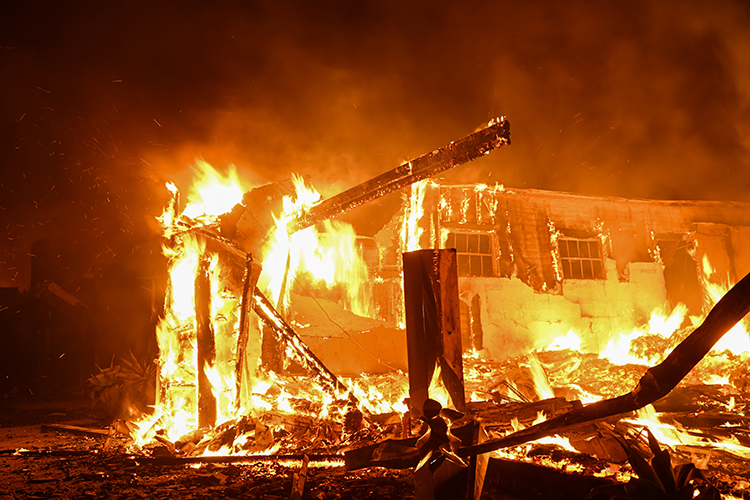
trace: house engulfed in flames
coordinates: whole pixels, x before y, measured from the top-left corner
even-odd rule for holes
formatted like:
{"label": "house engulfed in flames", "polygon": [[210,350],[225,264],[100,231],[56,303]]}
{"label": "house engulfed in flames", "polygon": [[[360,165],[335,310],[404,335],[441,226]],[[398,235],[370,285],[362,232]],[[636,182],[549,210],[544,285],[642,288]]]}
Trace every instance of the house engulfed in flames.
{"label": "house engulfed in flames", "polygon": [[[414,437],[419,415],[409,415],[408,356],[402,254],[415,250],[453,248],[456,253],[460,327],[464,356],[463,377],[468,415],[476,417],[486,437],[497,438],[555,415],[561,404],[569,411],[576,400],[588,403],[623,394],[632,389],[647,367],[658,363],[699,324],[728,288],[750,270],[750,203],[635,200],[480,185],[453,185],[427,178],[402,189],[402,205],[373,239],[358,236],[350,225],[326,218],[303,227],[299,222],[322,198],[302,177],[249,189],[199,163],[202,173],[184,208],[176,187],[168,185],[174,199],[160,219],[164,229],[164,251],[170,261],[165,312],[156,332],[159,346],[156,411],[151,415],[133,415],[136,446],[165,442],[173,453],[185,455],[274,453],[283,450],[338,452],[385,439]],[[739,323],[686,378],[687,383],[718,385],[717,396],[706,408],[744,414],[750,374],[743,366],[750,353],[749,336]],[[509,400],[525,404],[535,401],[551,407],[519,423],[518,417],[499,424],[479,414]],[[696,438],[671,425],[657,437],[666,444],[699,442]],[[428,395],[445,406],[452,402],[435,369]],[[744,459],[750,458],[750,449],[732,437],[708,447],[721,447]],[[651,407],[638,414],[653,430],[660,426]],[[583,441],[575,446],[565,440],[564,447],[593,453]]]}

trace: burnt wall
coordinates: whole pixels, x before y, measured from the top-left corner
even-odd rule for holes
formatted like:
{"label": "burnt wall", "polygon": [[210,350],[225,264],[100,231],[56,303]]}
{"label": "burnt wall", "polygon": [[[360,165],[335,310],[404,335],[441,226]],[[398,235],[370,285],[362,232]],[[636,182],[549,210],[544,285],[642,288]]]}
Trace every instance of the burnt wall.
{"label": "burnt wall", "polygon": [[[478,185],[441,185],[430,181],[425,197],[421,244],[461,245],[457,233],[489,235],[492,242],[493,275],[488,276],[485,269],[461,277],[462,325],[471,330],[477,348],[486,348],[490,357],[501,358],[527,351],[571,330],[579,333],[586,349],[598,352],[615,333],[628,331],[647,322],[653,311],[667,312],[679,302],[685,303],[692,314],[699,314],[706,309],[702,280],[734,282],[750,269],[750,204],[714,202],[671,202],[588,196],[532,190],[514,190]],[[600,268],[594,279],[576,279],[564,273],[560,240],[588,241],[599,250]],[[704,255],[710,262],[714,272],[709,277],[702,268]]]}

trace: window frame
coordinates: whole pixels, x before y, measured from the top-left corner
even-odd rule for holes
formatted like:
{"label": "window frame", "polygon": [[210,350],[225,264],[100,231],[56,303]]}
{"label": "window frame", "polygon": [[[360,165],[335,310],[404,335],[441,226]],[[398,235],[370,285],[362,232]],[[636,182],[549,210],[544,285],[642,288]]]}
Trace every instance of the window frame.
{"label": "window frame", "polygon": [[[446,228],[448,232],[443,248],[454,248],[457,254],[458,276],[465,278],[491,278],[498,277],[495,254],[496,248],[495,235],[494,231],[468,230],[464,229]],[[479,274],[471,273],[475,266],[479,266]],[[459,237],[465,238],[463,244],[459,244]],[[475,238],[474,244],[470,241]]]}
{"label": "window frame", "polygon": [[[560,260],[560,270],[563,280],[601,281],[606,280],[606,272],[604,258],[603,245],[601,239],[596,237],[584,238],[579,238],[561,235],[557,240],[557,249]],[[597,255],[592,257],[592,248],[595,248]],[[571,246],[571,242],[575,242],[575,247]],[[585,246],[580,244],[585,242]]]}

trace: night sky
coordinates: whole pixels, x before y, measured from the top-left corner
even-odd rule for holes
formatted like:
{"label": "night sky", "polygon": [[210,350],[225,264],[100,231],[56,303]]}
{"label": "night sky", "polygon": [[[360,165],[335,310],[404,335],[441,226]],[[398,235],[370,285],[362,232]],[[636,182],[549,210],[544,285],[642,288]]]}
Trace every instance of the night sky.
{"label": "night sky", "polygon": [[[750,201],[750,4],[741,1],[565,2],[405,2],[401,1],[233,2],[61,2],[5,1],[0,22],[0,237],[0,286],[27,287],[30,243],[42,237],[62,240],[78,254],[82,268],[95,259],[113,259],[154,244],[159,237],[154,220],[168,197],[163,182],[170,180],[187,189],[194,160],[200,156],[222,170],[234,163],[249,185],[285,179],[292,171],[311,175],[313,183],[326,197],[474,131],[491,117],[506,115],[512,124],[512,146],[445,174],[448,180],[629,197]],[[393,196],[374,207],[359,209],[350,216],[364,233],[376,230],[384,207],[399,201]]]}

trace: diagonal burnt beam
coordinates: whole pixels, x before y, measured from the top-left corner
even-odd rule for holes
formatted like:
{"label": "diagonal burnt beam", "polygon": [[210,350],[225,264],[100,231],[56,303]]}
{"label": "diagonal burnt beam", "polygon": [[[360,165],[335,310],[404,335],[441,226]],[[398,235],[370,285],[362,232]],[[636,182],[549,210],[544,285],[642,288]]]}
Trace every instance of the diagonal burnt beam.
{"label": "diagonal burnt beam", "polygon": [[391,193],[419,181],[478,158],[499,147],[510,145],[510,124],[504,117],[490,121],[486,127],[461,139],[419,157],[323,201],[312,207],[298,218],[289,224],[289,233],[295,232]]}
{"label": "diagonal burnt beam", "polygon": [[637,410],[667,395],[713,347],[722,337],[750,311],[750,273],[729,290],[714,307],[701,325],[676,347],[662,363],[648,369],[638,383],[634,390],[624,395],[590,404],[501,438],[490,440],[480,444],[460,449],[457,453],[462,456],[476,455],[519,444],[562,432],[592,421]]}
{"label": "diagonal burnt beam", "polygon": [[357,405],[359,401],[349,390],[318,358],[300,338],[275,309],[273,305],[257,287],[253,293],[253,309],[263,323],[274,331],[289,348],[299,355],[299,360],[313,376],[317,382],[337,399],[340,393],[348,393],[348,399],[352,404]]}

